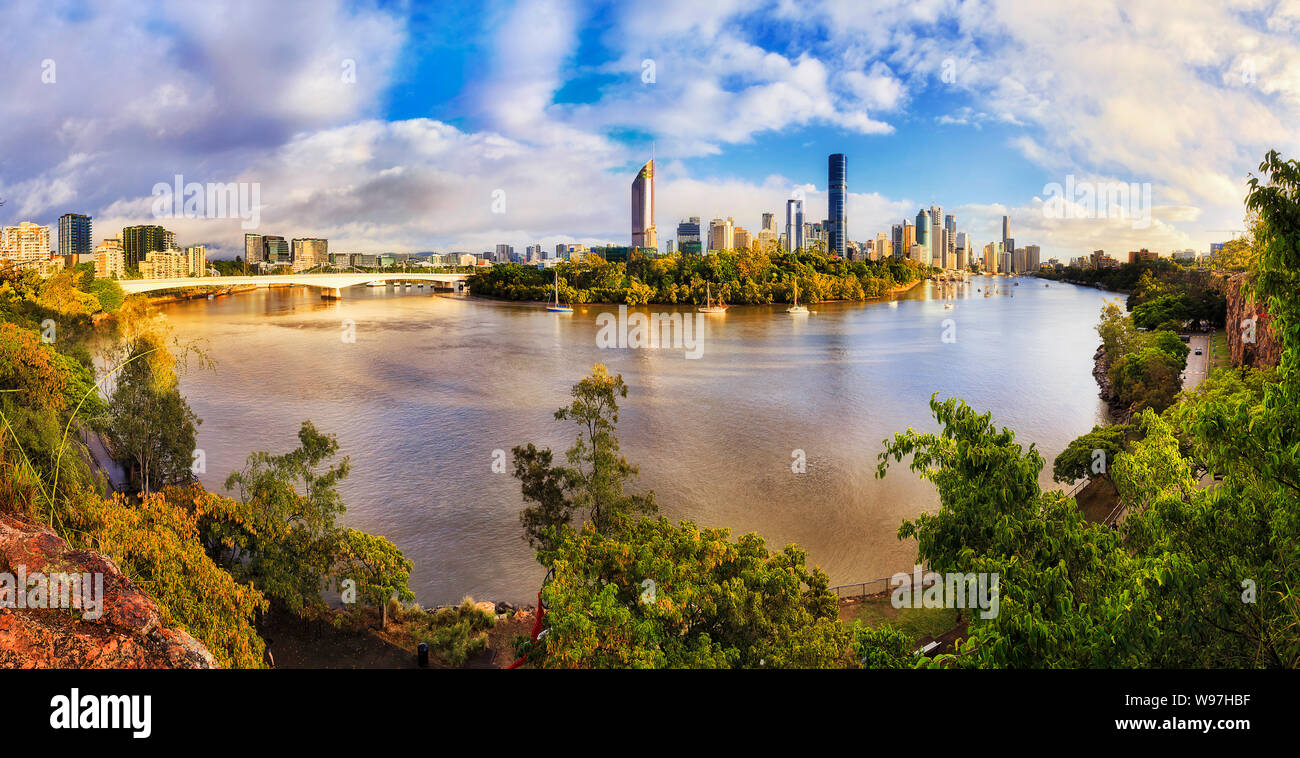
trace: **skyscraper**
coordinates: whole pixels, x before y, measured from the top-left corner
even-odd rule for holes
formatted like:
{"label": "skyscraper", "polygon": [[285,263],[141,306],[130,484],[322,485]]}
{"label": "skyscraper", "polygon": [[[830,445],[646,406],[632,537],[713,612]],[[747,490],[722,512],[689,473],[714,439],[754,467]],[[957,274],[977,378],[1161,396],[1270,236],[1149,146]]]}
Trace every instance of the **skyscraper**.
{"label": "skyscraper", "polygon": [[81,256],[93,254],[91,242],[91,217],[85,215],[73,213],[67,213],[59,218],[59,254],[64,256],[73,255]]}
{"label": "skyscraper", "polygon": [[128,270],[138,270],[139,264],[149,252],[163,252],[169,250],[168,243],[169,233],[163,227],[155,225],[138,225],[124,228],[121,235],[125,265]]}
{"label": "skyscraper", "polygon": [[932,204],[929,213],[929,241],[931,248],[930,253],[930,265],[942,267],[946,243],[944,239],[943,212],[940,206]]}
{"label": "skyscraper", "polygon": [[788,252],[801,250],[804,244],[804,228],[802,200],[792,198],[787,200],[786,209],[786,236]]}
{"label": "skyscraper", "polygon": [[828,176],[827,253],[844,257],[846,252],[846,228],[847,160],[845,154],[831,154],[828,160]]}
{"label": "skyscraper", "polygon": [[924,248],[929,246],[929,218],[925,209],[921,209],[917,214],[915,218],[915,244]]}
{"label": "skyscraper", "polygon": [[890,237],[894,259],[897,260],[901,258],[905,255],[904,240],[904,228],[905,224],[893,224],[891,227],[891,237]]}
{"label": "skyscraper", "polygon": [[733,218],[729,217],[726,219],[716,218],[711,221],[709,229],[708,251],[728,251],[734,249],[734,234],[735,228]]}
{"label": "skyscraper", "polygon": [[1010,238],[1009,223],[1009,218],[1006,214],[1002,218],[1002,238],[1004,241]]}
{"label": "skyscraper", "polygon": [[291,241],[292,265],[293,271],[301,271],[310,269],[328,262],[328,241],[320,238],[299,238]]}
{"label": "skyscraper", "polygon": [[632,246],[657,248],[657,234],[654,218],[654,159],[650,159],[640,170],[631,187],[631,210]]}
{"label": "skyscraper", "polygon": [[256,267],[263,259],[264,246],[263,247],[262,235],[245,233],[245,248],[244,259],[246,267],[251,269]]}

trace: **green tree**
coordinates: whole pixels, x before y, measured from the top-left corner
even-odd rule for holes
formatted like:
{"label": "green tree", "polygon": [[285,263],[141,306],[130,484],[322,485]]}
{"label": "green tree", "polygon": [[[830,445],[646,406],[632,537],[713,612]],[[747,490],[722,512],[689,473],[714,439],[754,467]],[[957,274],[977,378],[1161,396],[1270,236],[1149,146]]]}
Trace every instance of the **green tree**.
{"label": "green tree", "polygon": [[555,578],[542,592],[550,608],[547,617],[550,631],[542,639],[542,650],[530,653],[530,662],[541,667],[586,668],[666,668],[849,667],[856,664],[849,647],[849,631],[837,621],[838,604],[823,572],[805,567],[806,554],[794,546],[772,554],[757,535],[748,534],[732,541],[726,529],[702,529],[687,521],[675,526],[664,519],[641,518],[606,536],[590,528],[569,534],[554,553]]}
{"label": "green tree", "polygon": [[[1128,425],[1094,426],[1092,430],[1070,442],[1053,462],[1053,481],[1064,484],[1070,484],[1080,479],[1109,475],[1110,469],[1118,454],[1124,450],[1132,428]],[[1096,451],[1101,451],[1100,457]]]}
{"label": "green tree", "polygon": [[520,480],[524,501],[531,504],[520,513],[526,540],[540,551],[538,556],[545,564],[544,554],[562,540],[576,517],[599,533],[608,533],[622,523],[621,517],[636,513],[655,513],[654,493],[626,494],[623,488],[637,476],[638,470],[621,455],[615,433],[619,413],[618,399],[627,397],[627,387],[620,375],[611,376],[603,365],[596,364],[591,374],[572,386],[572,403],[555,411],[556,420],[575,422],[579,430],[575,443],[566,453],[567,467],[553,466],[551,451],[530,444],[513,448],[514,476]]}
{"label": "green tree", "polygon": [[414,596],[409,587],[409,580],[413,565],[394,544],[385,538],[349,528],[343,530],[336,553],[333,573],[336,589],[343,590],[345,581],[352,580],[361,599],[379,608],[381,616],[381,628],[388,628],[388,602],[395,597],[399,602],[414,601]]}
{"label": "green tree", "polygon": [[995,429],[988,414],[978,414],[958,399],[929,403],[941,430],[935,433],[906,432],[886,441],[876,475],[884,476],[890,463],[911,456],[909,468],[938,487],[940,510],[903,523],[898,536],[917,539],[918,559],[940,573],[986,574],[999,576],[998,611],[988,619],[980,612],[971,617],[967,636],[952,655],[939,657],[942,664],[987,667],[1102,667],[1143,665],[1158,634],[1155,620],[1133,610],[1146,602],[1152,590],[1172,574],[1171,561],[1152,562],[1129,555],[1115,531],[1086,522],[1072,501],[1057,492],[1041,492],[1036,482],[1044,462],[1032,446],[1023,450],[1008,429]]}
{"label": "green tree", "polygon": [[310,421],[304,421],[298,433],[299,448],[281,455],[258,451],[248,456],[244,470],[230,474],[223,486],[237,493],[238,501],[225,511],[213,513],[205,524],[205,537],[220,561],[237,578],[251,580],[262,592],[298,616],[325,610],[321,594],[327,576],[335,564],[341,535],[335,520],[346,510],[336,487],[350,473],[350,461],[346,456],[339,463],[331,463],[339,450],[336,437],[319,432]]}

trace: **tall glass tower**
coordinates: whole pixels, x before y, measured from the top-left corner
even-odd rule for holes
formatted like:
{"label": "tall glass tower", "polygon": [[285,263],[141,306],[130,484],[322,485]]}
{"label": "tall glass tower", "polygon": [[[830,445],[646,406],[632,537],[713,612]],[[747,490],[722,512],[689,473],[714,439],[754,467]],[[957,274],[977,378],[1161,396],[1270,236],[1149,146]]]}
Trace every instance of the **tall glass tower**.
{"label": "tall glass tower", "polygon": [[787,251],[796,252],[802,249],[804,245],[804,235],[803,208],[801,199],[787,199],[786,208],[786,229]]}
{"label": "tall glass tower", "polygon": [[640,170],[631,187],[631,207],[632,247],[640,247],[657,248],[657,233],[654,221],[654,160],[650,159]]}
{"label": "tall glass tower", "polygon": [[846,227],[847,222],[846,215],[847,176],[845,154],[831,154],[828,160],[828,206],[827,253],[842,257],[846,256],[846,244],[847,240]]}
{"label": "tall glass tower", "polygon": [[76,255],[80,256],[92,254],[91,237],[91,217],[83,214],[67,213],[59,218],[59,255]]}

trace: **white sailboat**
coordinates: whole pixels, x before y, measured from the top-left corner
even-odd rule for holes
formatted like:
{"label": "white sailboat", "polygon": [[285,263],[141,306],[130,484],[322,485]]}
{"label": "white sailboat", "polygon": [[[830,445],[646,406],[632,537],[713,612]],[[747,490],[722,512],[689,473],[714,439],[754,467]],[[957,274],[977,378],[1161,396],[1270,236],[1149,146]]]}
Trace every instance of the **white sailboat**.
{"label": "white sailboat", "polygon": [[573,312],[572,306],[565,305],[561,305],[559,301],[558,284],[558,271],[555,272],[554,293],[554,303],[547,306],[546,310],[550,312]]}
{"label": "white sailboat", "polygon": [[807,308],[798,304],[798,294],[797,279],[794,281],[793,302],[792,306],[788,308],[786,312],[790,314],[801,315],[805,315],[809,313]]}
{"label": "white sailboat", "polygon": [[729,306],[721,303],[714,305],[711,299],[711,285],[706,282],[706,305],[698,308],[697,310],[702,313],[719,314],[724,313]]}

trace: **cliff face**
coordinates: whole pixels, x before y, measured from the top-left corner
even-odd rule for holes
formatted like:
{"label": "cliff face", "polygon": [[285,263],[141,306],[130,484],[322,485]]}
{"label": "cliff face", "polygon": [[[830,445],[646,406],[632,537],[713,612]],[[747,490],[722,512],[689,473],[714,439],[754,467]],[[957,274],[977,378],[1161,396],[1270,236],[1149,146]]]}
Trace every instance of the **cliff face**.
{"label": "cliff face", "polygon": [[[0,668],[217,668],[216,662],[204,646],[183,630],[163,627],[157,605],[120,572],[112,561],[96,552],[73,549],[49,528],[32,525],[10,517],[0,517]],[[78,609],[76,602],[55,603],[51,597],[55,592],[36,594],[29,588],[20,604],[17,594],[23,587],[58,586],[47,580],[55,576],[93,577],[84,588],[66,593],[69,598],[99,598]],[[56,608],[16,607],[20,605],[62,605]]]}
{"label": "cliff face", "polygon": [[[1235,274],[1222,277],[1227,304],[1225,332],[1231,355],[1231,362],[1234,367],[1263,367],[1276,366],[1280,359],[1281,348],[1270,325],[1270,319],[1264,304],[1254,302],[1253,296],[1245,285],[1245,274]],[[1246,341],[1242,321],[1252,317],[1256,318],[1253,343]]]}
{"label": "cliff face", "polygon": [[1126,408],[1116,395],[1109,378],[1108,373],[1110,363],[1104,348],[1100,344],[1094,354],[1094,367],[1092,373],[1099,387],[1099,397],[1106,402],[1111,418],[1111,423],[1118,424],[1128,423],[1132,418],[1132,408]]}

